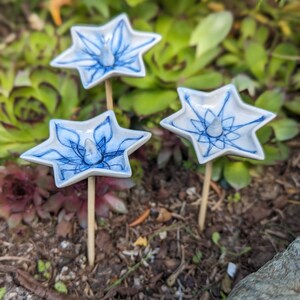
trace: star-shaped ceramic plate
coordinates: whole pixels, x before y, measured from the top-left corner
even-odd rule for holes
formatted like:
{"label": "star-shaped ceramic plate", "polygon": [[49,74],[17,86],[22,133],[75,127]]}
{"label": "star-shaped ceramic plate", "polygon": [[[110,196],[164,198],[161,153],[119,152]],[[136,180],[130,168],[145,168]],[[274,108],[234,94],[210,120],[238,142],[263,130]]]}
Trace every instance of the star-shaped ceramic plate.
{"label": "star-shaped ceramic plate", "polygon": [[66,50],[51,62],[51,67],[68,68],[78,69],[83,86],[87,89],[96,85],[110,77],[117,76],[122,76],[141,77],[145,76],[145,67],[141,56],[160,40],[161,36],[157,34],[132,30],[127,14],[122,14],[102,26],[72,26],[71,33],[73,43],[71,47]]}
{"label": "star-shaped ceramic plate", "polygon": [[147,132],[121,128],[118,124],[115,115],[112,111],[108,111],[96,117],[86,121],[73,121],[54,119],[50,121],[50,135],[47,140],[35,147],[22,154],[21,158],[32,162],[54,167],[54,176],[57,187],[64,187],[82,180],[88,177],[97,175],[123,178],[132,176],[128,156],[151,138],[151,134]]}
{"label": "star-shaped ceramic plate", "polygon": [[214,91],[209,93],[194,90],[185,88],[178,88],[179,97],[182,104],[182,109],[161,121],[161,126],[191,141],[194,147],[199,163],[202,164],[223,155],[236,155],[260,160],[264,159],[264,154],[261,146],[256,136],[256,131],[274,118],[276,115],[270,112],[244,103],[241,99],[234,85],[230,84]]}

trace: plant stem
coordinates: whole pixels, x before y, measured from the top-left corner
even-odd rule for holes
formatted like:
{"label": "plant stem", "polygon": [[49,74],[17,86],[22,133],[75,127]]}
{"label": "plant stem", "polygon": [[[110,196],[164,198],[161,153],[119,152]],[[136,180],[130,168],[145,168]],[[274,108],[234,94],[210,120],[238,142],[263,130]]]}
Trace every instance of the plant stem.
{"label": "plant stem", "polygon": [[95,177],[88,177],[88,246],[87,244],[88,250],[88,258],[89,264],[90,266],[94,266],[95,256]]}
{"label": "plant stem", "polygon": [[111,82],[108,78],[106,81],[105,79],[105,84],[106,98],[106,102],[107,110],[113,110],[113,104],[112,91],[112,87]]}
{"label": "plant stem", "polygon": [[200,228],[200,232],[204,230],[205,222],[207,207],[209,192],[211,178],[212,170],[212,161],[208,161],[210,162],[207,162],[205,170],[205,176],[203,186],[202,197],[200,209],[199,213],[198,222]]}

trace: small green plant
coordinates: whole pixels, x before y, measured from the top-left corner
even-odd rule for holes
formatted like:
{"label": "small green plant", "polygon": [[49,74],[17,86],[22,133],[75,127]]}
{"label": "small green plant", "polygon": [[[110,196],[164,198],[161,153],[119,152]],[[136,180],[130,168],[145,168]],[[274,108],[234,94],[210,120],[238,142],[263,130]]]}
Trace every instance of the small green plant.
{"label": "small green plant", "polygon": [[39,141],[44,140],[48,135],[48,124],[51,118],[71,118],[76,112],[79,102],[79,93],[77,81],[72,77],[67,77],[64,73],[57,77],[54,72],[44,68],[37,68],[29,72],[15,74],[13,70],[9,70],[9,76],[6,76],[6,71],[0,72],[0,81],[2,85],[2,89],[0,89],[0,111],[1,115],[0,126],[0,157],[6,157],[14,153],[20,153],[34,145]]}
{"label": "small green plant", "polygon": [[57,281],[54,285],[54,289],[58,292],[63,294],[67,294],[68,292],[68,290],[65,284],[61,281]]}
{"label": "small green plant", "polygon": [[241,199],[241,194],[239,192],[235,192],[235,193],[228,196],[228,201],[234,203],[236,203],[240,201]]}
{"label": "small green plant", "polygon": [[202,259],[203,255],[203,253],[199,250],[197,250],[195,254],[192,258],[192,260],[193,264],[198,265],[199,265]]}
{"label": "small green plant", "polygon": [[37,270],[40,275],[47,280],[49,280],[51,277],[51,262],[49,261],[38,260],[37,266]]}
{"label": "small green plant", "polygon": [[3,300],[6,293],[6,289],[7,288],[3,287],[1,288],[0,289],[0,300]]}
{"label": "small green plant", "polygon": [[247,253],[251,251],[252,250],[251,247],[247,246],[244,247],[240,252],[236,253],[233,252],[228,250],[227,248],[220,243],[221,236],[219,232],[213,232],[211,238],[214,244],[220,248],[221,254],[225,255],[229,255],[234,257],[238,257]]}

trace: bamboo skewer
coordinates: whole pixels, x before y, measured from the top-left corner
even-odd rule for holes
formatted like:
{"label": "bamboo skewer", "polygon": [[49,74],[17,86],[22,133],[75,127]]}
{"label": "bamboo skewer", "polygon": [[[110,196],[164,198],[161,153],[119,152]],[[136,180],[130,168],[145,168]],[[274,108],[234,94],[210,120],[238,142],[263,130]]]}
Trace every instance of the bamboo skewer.
{"label": "bamboo skewer", "polygon": [[[88,241],[87,245],[88,251],[88,261],[90,266],[94,266],[95,258],[95,178],[93,175],[92,177],[88,177]],[[111,82],[108,80],[106,80],[105,83],[106,98],[106,102],[107,110],[113,110],[113,106],[112,89]]]}
{"label": "bamboo skewer", "polygon": [[105,84],[106,98],[106,102],[107,110],[113,110],[113,106],[112,89],[111,82],[108,78],[106,81],[105,79]]}
{"label": "bamboo skewer", "polygon": [[205,176],[203,185],[202,198],[199,213],[198,219],[198,223],[200,228],[200,231],[203,231],[205,226],[205,221],[207,208],[209,193],[210,184],[212,172],[212,161],[208,161],[210,162],[207,162],[205,170]]}
{"label": "bamboo skewer", "polygon": [[91,176],[93,177],[88,177],[88,261],[90,266],[94,266],[95,258],[95,177]]}

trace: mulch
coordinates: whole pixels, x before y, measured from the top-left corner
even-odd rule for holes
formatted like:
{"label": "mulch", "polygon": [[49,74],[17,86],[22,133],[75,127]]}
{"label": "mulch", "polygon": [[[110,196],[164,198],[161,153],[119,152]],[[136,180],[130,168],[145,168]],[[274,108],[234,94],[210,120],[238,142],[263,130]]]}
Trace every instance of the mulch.
{"label": "mulch", "polygon": [[[72,220],[72,232],[65,238],[56,236],[56,219],[38,223],[32,227],[26,225],[9,231],[5,221],[0,221],[0,287],[6,287],[5,299],[58,299],[207,299],[221,299],[229,293],[236,283],[249,274],[257,270],[277,253],[285,249],[300,233],[299,217],[300,213],[300,155],[299,151],[294,151],[289,160],[262,169],[261,174],[256,174],[250,186],[242,190],[234,197],[236,191],[216,182],[211,188],[206,224],[206,229],[200,234],[197,224],[198,206],[203,178],[194,172],[177,168],[170,164],[162,170],[153,165],[141,183],[122,195],[128,204],[128,215],[112,214],[110,219],[100,219],[96,233],[96,262],[93,268],[88,267],[86,255],[86,231],[78,226],[76,220]],[[137,226],[129,227],[130,223],[147,210],[150,209],[149,217]],[[62,281],[68,289],[68,296],[55,292],[54,287],[56,281]],[[36,268],[39,260],[51,263],[47,276]],[[236,272],[228,272],[228,265],[236,267]]]}

